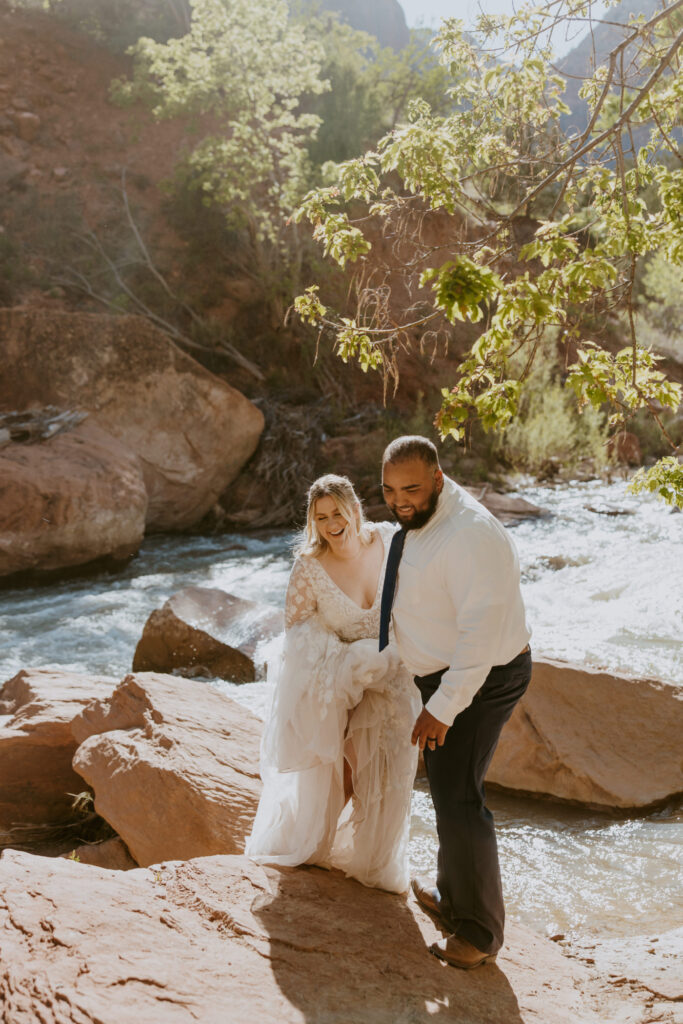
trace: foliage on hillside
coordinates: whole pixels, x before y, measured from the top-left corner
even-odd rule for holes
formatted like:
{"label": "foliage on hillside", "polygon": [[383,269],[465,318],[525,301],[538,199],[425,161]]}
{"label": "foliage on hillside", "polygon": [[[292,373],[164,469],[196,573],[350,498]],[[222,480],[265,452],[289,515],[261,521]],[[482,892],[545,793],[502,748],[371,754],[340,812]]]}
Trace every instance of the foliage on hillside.
{"label": "foliage on hillside", "polygon": [[47,10],[67,24],[87,33],[100,43],[115,52],[122,53],[143,35],[164,41],[172,37],[186,33],[190,26],[190,11],[189,0],[11,0],[17,6]]}
{"label": "foliage on hillside", "polygon": [[229,227],[240,232],[241,269],[262,284],[265,305],[272,309],[271,322],[281,319],[299,285],[301,267],[311,262],[309,236],[298,227],[291,217],[308,188],[320,182],[326,162],[333,158],[355,156],[372,143],[404,113],[412,99],[425,91],[435,105],[451,106],[445,91],[446,75],[423,40],[416,38],[402,53],[380,48],[375,39],[342,23],[336,15],[291,14],[287,0],[188,0],[191,12],[189,32],[164,42],[142,37],[131,50],[135,66],[131,78],[117,82],[112,93],[120,103],[143,102],[157,119],[179,117],[188,119],[195,135],[177,167],[174,192],[196,190],[204,203],[220,211]]}
{"label": "foliage on hillside", "polygon": [[308,29],[324,46],[321,74],[329,84],[329,89],[318,96],[311,109],[320,117],[320,126],[309,147],[314,173],[328,161],[339,162],[358,155],[374,144],[406,114],[410,100],[424,97],[437,112],[444,113],[453,106],[447,94],[448,74],[435,58],[429,33],[415,31],[410,34],[410,43],[399,52],[380,46],[376,39],[341,22],[335,14],[308,19]]}
{"label": "foliage on hillside", "polygon": [[192,22],[189,33],[163,44],[144,37],[134,47],[135,72],[131,81],[117,82],[116,93],[121,101],[140,99],[149,103],[155,117],[208,116],[216,120],[217,130],[206,133],[194,147],[186,165],[193,183],[238,226],[247,228],[254,241],[277,243],[280,225],[290,213],[307,174],[306,145],[320,125],[319,116],[301,111],[302,96],[323,92],[329,86],[321,77],[322,48],[301,25],[291,24],[286,0],[231,0],[230,5],[217,0],[192,0]]}

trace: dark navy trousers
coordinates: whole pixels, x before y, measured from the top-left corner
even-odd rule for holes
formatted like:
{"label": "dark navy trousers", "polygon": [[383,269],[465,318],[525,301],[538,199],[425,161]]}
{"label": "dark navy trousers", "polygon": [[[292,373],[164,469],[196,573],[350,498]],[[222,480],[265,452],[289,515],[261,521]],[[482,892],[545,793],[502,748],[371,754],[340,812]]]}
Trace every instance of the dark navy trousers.
{"label": "dark navy trousers", "polygon": [[[456,934],[466,939],[483,953],[495,953],[502,946],[505,919],[497,846],[492,815],[485,803],[484,778],[494,753],[502,728],[529,684],[531,676],[531,656],[528,650],[503,666],[494,666],[470,705],[458,715],[447,733],[443,746],[424,750],[425,765],[435,810],[439,845],[437,872],[437,885],[441,896],[443,917]],[[415,679],[425,705],[438,687],[445,670]]]}

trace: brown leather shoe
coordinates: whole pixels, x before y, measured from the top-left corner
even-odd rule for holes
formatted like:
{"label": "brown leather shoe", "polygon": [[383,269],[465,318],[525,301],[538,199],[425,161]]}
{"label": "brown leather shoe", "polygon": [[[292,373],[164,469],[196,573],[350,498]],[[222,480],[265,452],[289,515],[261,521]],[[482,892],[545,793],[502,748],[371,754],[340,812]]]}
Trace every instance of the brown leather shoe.
{"label": "brown leather shoe", "polygon": [[467,940],[456,935],[451,935],[446,938],[434,943],[430,946],[430,952],[451,965],[466,970],[473,969],[487,962],[495,961],[497,955],[483,953]]}
{"label": "brown leather shoe", "polygon": [[431,879],[426,876],[418,876],[411,879],[411,888],[419,904],[431,915],[440,921],[441,919],[441,898],[438,889]]}

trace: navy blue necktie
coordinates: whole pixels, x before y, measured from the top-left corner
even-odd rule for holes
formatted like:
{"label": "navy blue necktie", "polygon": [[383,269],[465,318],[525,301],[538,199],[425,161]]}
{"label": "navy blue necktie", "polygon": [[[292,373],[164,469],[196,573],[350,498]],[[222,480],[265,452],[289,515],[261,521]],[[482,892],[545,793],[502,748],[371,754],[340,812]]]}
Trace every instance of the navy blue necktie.
{"label": "navy blue necktie", "polygon": [[388,556],[381,599],[379,641],[379,650],[381,651],[389,644],[389,629],[394,598],[399,564],[402,555],[406,534],[405,530],[401,529],[393,535]]}

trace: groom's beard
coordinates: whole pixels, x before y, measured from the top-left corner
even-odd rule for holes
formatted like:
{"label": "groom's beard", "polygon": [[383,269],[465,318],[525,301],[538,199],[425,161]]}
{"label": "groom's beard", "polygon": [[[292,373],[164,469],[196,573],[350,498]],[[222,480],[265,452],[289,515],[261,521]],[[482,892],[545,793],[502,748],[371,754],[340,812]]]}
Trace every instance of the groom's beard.
{"label": "groom's beard", "polygon": [[395,508],[391,508],[392,515],[405,531],[418,529],[425,525],[431,518],[436,510],[440,493],[435,487],[425,507],[419,510],[415,509],[409,517],[402,517]]}

